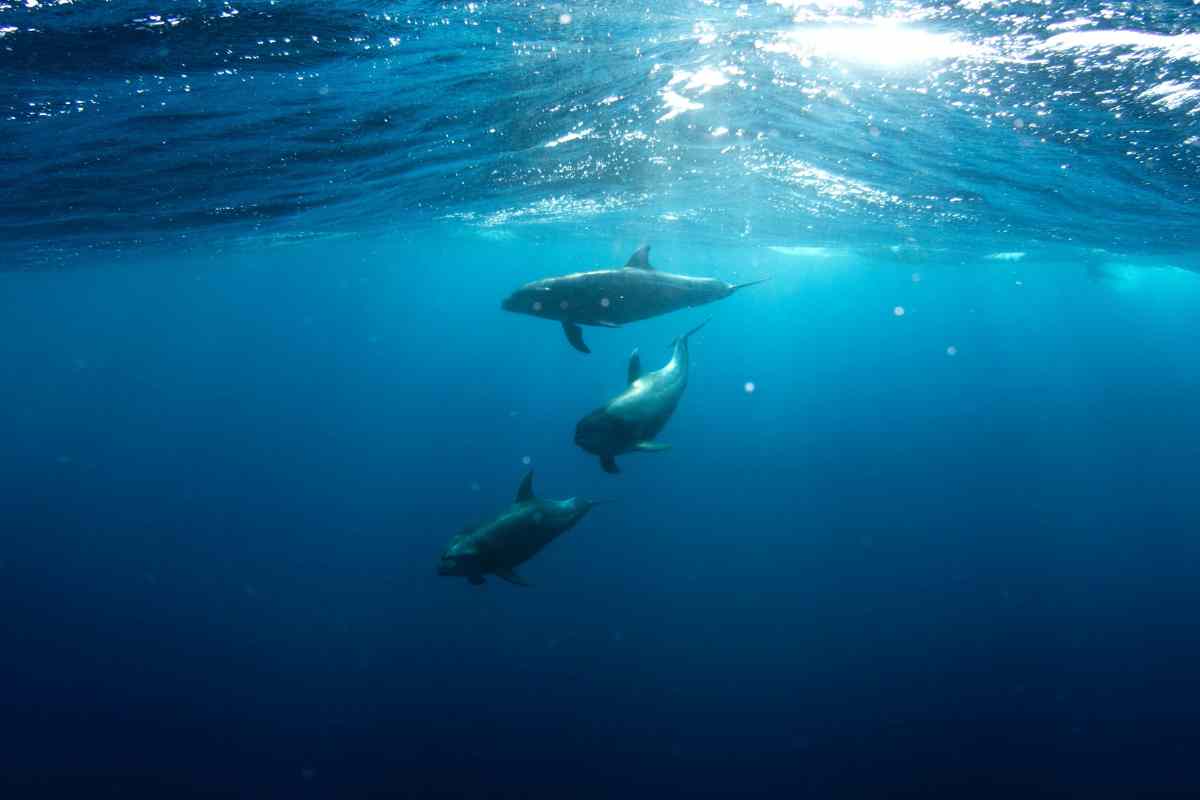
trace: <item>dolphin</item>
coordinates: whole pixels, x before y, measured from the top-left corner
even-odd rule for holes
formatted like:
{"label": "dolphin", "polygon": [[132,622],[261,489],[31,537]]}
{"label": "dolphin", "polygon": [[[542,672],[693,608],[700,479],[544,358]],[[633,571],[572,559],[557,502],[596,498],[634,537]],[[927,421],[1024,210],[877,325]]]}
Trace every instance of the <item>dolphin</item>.
{"label": "dolphin", "polygon": [[596,503],[575,497],[559,501],[538,498],[533,494],[531,469],[522,480],[513,504],[486,522],[469,526],[453,537],[441,557],[436,571],[443,576],[464,576],[473,585],[484,584],[484,574],[492,574],[518,586],[532,586],[515,572],[515,568],[531,558],[552,541],[578,523]]}
{"label": "dolphin", "polygon": [[648,262],[649,246],[643,246],[634,253],[623,268],[602,269],[537,280],[520,287],[501,303],[502,309],[546,319],[560,321],[569,343],[580,352],[591,353],[583,338],[582,325],[612,327],[668,313],[683,308],[704,305],[727,297],[737,290],[762,283],[768,278],[734,285],[715,278],[702,278],[656,271]]}
{"label": "dolphin", "polygon": [[584,450],[599,457],[602,468],[610,474],[619,473],[614,456],[629,452],[654,452],[669,449],[669,445],[651,441],[669,421],[687,385],[689,368],[688,338],[706,325],[706,321],[674,341],[672,358],[662,369],[642,375],[639,351],[635,349],[630,358],[627,371],[628,387],[604,406],[588,414],[576,426],[575,443]]}

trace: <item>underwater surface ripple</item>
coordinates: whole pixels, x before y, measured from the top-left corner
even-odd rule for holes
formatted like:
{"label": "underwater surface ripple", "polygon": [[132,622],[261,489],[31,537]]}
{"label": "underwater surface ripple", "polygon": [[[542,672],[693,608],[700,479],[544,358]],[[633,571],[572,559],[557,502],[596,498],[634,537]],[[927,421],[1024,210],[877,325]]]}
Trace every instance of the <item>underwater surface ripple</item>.
{"label": "underwater surface ripple", "polygon": [[981,227],[1000,238],[1161,252],[1184,251],[1200,221],[1195,175],[1200,174],[1200,40],[1193,3],[1046,2],[875,3],[852,0],[642,4],[298,2],[107,3],[26,1],[0,4],[0,117],[5,190],[0,197],[0,235],[15,246],[6,268],[72,264],[80,252],[119,245],[321,235],[447,223],[490,228],[564,221],[641,235],[664,226],[699,239],[747,237],[789,246],[835,243],[966,246]]}

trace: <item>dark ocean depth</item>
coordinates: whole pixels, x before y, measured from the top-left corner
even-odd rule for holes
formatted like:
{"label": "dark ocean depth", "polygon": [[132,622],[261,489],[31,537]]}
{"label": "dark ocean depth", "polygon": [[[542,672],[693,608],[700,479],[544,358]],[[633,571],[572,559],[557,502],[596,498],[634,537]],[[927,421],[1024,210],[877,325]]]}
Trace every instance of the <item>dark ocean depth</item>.
{"label": "dark ocean depth", "polygon": [[[499,3],[0,2],[0,797],[459,797],[1200,798],[1196,761],[1200,707],[1200,272],[1200,7],[1192,3],[1042,2]],[[716,302],[620,327],[586,327],[589,356],[571,349],[558,323],[500,309],[510,291],[532,279],[621,264],[646,243],[657,270],[759,284]],[[533,588],[436,574],[453,534],[508,506],[531,468],[538,496],[601,501],[583,520],[519,569]],[[624,388],[634,347],[647,371],[666,365],[674,338],[712,317],[691,340],[691,382],[659,440],[670,450],[623,455],[613,476],[573,442],[577,421]]]}

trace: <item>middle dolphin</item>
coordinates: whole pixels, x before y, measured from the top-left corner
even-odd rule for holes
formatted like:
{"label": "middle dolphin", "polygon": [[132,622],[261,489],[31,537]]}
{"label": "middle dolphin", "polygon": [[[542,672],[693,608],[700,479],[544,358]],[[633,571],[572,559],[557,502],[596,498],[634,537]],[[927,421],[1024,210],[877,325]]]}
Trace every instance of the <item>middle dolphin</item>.
{"label": "middle dolphin", "polygon": [[602,468],[611,475],[619,472],[615,455],[636,451],[653,452],[669,449],[669,445],[651,441],[669,421],[687,385],[689,369],[688,338],[706,325],[706,321],[675,340],[673,356],[663,369],[642,375],[639,352],[635,349],[629,360],[627,389],[603,406],[580,420],[576,427],[575,442],[582,449],[599,457]]}
{"label": "middle dolphin", "polygon": [[560,322],[570,344],[582,353],[591,352],[583,340],[582,325],[612,327],[723,299],[740,289],[762,283],[765,279],[733,285],[715,278],[702,278],[656,271],[649,263],[649,246],[643,246],[634,253],[623,268],[602,269],[542,279],[523,285],[501,303],[502,309]]}

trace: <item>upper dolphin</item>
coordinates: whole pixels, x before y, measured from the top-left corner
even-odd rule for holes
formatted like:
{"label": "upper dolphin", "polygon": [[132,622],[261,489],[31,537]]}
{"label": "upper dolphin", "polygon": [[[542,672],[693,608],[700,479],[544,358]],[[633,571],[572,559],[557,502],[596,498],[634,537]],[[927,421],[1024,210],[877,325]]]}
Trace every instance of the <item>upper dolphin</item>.
{"label": "upper dolphin", "polygon": [[578,422],[574,442],[583,449],[599,457],[603,469],[611,474],[619,472],[614,456],[635,451],[653,452],[668,449],[668,445],[651,441],[667,423],[674,412],[688,383],[689,365],[688,338],[707,324],[707,320],[674,341],[672,358],[662,369],[642,375],[639,352],[634,350],[630,358],[627,375],[628,387],[604,406],[592,412]]}
{"label": "upper dolphin", "polygon": [[534,495],[532,485],[533,474],[531,470],[525,476],[519,487],[514,503],[485,522],[468,527],[453,537],[440,559],[437,570],[440,575],[466,577],[471,584],[483,584],[485,574],[493,574],[509,582],[523,586],[530,585],[515,572],[515,568],[535,555],[548,544],[581,520],[595,506],[592,501],[579,498],[556,500],[543,499]]}
{"label": "upper dolphin", "polygon": [[703,305],[727,297],[739,289],[761,283],[766,279],[737,284],[730,284],[715,278],[702,278],[656,271],[648,261],[649,246],[643,246],[632,255],[624,267],[595,270],[542,279],[523,285],[500,304],[504,310],[560,321],[570,344],[582,353],[591,353],[583,339],[581,325],[611,327],[668,313],[683,308]]}

